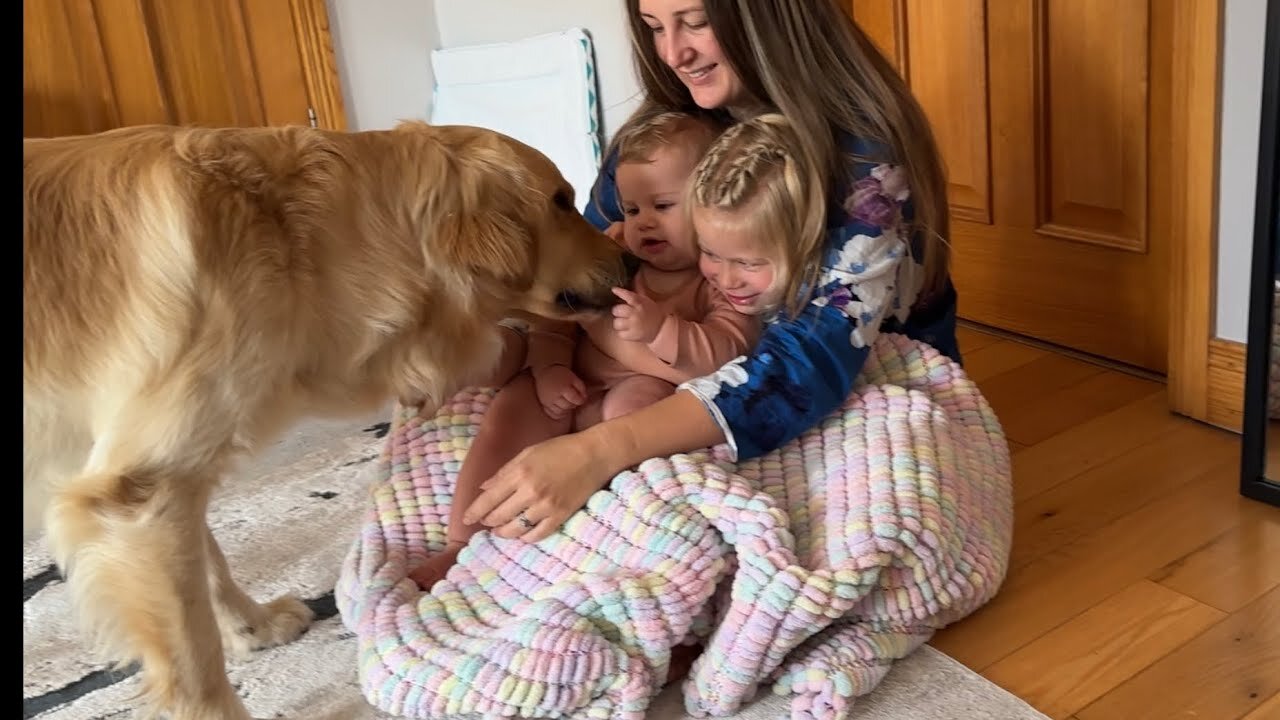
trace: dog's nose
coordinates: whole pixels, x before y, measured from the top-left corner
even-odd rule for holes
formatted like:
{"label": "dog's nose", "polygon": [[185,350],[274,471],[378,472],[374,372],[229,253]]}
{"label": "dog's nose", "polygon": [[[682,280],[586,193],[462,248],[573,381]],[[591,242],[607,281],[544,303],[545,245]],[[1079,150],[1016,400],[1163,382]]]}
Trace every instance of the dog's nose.
{"label": "dog's nose", "polygon": [[564,308],[572,310],[583,307],[583,303],[580,294],[572,290],[563,290],[556,296],[557,304]]}
{"label": "dog's nose", "polygon": [[573,312],[586,312],[604,310],[622,302],[618,296],[611,292],[597,296],[593,295],[585,295],[573,290],[563,290],[556,296],[556,302],[561,308]]}

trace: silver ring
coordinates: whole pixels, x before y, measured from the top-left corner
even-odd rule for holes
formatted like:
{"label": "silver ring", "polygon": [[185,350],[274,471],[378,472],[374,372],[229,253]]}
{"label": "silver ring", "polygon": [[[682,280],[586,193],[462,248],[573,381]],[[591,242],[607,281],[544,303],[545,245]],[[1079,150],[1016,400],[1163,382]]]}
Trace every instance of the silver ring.
{"label": "silver ring", "polygon": [[516,519],[526,530],[531,529],[536,525],[528,518],[525,511],[523,510],[517,514]]}

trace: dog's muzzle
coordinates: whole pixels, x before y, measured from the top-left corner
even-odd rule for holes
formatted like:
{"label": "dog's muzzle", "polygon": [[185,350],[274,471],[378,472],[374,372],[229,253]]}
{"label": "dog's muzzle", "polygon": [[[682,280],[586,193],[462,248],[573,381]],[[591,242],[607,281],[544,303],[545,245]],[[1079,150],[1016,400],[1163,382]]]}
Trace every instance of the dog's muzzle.
{"label": "dog's muzzle", "polygon": [[[557,305],[564,309],[572,311],[592,311],[608,309],[623,301],[608,289],[599,294],[589,295],[573,290],[567,289],[560,292],[556,298]],[[642,265],[642,260],[629,253],[623,253],[619,264],[614,266],[607,275],[610,287],[631,287],[634,278]]]}
{"label": "dog's muzzle", "polygon": [[622,301],[611,292],[607,296],[585,296],[573,290],[564,290],[557,295],[556,302],[559,307],[570,312],[585,312],[605,310]]}

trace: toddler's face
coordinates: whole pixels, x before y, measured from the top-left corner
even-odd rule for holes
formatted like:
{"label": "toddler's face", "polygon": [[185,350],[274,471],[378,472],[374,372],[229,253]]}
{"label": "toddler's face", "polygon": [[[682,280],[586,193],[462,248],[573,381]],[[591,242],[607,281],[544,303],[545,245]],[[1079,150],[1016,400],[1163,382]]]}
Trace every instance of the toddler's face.
{"label": "toddler's face", "polygon": [[671,271],[692,268],[697,262],[697,250],[694,244],[692,230],[681,208],[685,185],[699,157],[691,149],[680,145],[668,145],[658,150],[649,162],[633,162],[619,163],[616,173],[616,184],[621,205],[624,212],[624,240],[629,251],[657,269]]}
{"label": "toddler's face", "polygon": [[777,305],[782,290],[773,286],[778,267],[765,247],[741,221],[729,219],[727,211],[699,208],[693,212],[693,220],[701,248],[699,266],[703,276],[726,297],[738,312],[751,315],[760,314]]}

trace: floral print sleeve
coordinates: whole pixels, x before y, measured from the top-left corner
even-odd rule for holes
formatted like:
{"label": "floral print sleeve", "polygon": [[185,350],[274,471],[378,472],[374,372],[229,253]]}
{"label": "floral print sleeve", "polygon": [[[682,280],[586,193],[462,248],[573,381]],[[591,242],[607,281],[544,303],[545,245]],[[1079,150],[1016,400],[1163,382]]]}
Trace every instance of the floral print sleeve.
{"label": "floral print sleeve", "polygon": [[861,162],[855,168],[854,182],[840,206],[828,210],[844,223],[828,229],[826,260],[815,297],[796,319],[780,318],[767,325],[753,354],[735,359],[713,374],[684,383],[679,388],[699,397],[719,424],[736,459],[745,460],[770,452],[804,432],[837,408],[848,396],[883,322],[891,318],[903,319],[917,292],[918,275],[901,228],[908,195],[905,172],[899,167]]}

